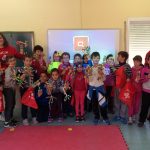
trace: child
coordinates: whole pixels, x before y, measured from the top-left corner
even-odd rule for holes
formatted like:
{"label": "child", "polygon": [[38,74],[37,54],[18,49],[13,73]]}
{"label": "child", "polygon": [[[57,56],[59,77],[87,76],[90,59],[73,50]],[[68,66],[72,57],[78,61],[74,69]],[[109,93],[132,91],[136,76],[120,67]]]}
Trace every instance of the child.
{"label": "child", "polygon": [[34,70],[37,70],[37,75],[36,79],[39,79],[41,72],[45,71],[46,73],[47,68],[45,60],[43,58],[44,54],[43,56],[43,47],[39,45],[36,45],[33,50],[34,54],[34,58],[32,62],[32,68],[33,66]]}
{"label": "child", "polygon": [[[21,98],[23,95],[32,84],[36,81],[35,78],[37,75],[37,71],[35,70],[33,70],[32,66],[31,68],[32,61],[32,57],[30,55],[26,55],[24,58],[24,67],[18,69],[18,76],[20,76],[20,78],[25,82],[21,85],[20,90]],[[26,114],[28,114],[27,109],[28,111],[28,106],[27,106],[23,104],[22,105],[22,113],[23,125],[27,125],[25,126],[29,125],[28,119],[28,115]],[[34,125],[35,124],[37,123],[36,118],[36,110],[32,108],[30,108],[32,117],[32,121]]]}
{"label": "child", "polygon": [[105,70],[106,78],[104,82],[105,87],[106,91],[106,97],[108,101],[108,112],[112,114],[114,114],[114,109],[113,111],[114,103],[114,97],[112,95],[113,90],[115,82],[115,78],[114,73],[110,73],[110,67],[113,67],[114,65],[114,59],[112,54],[109,54],[106,58],[106,63],[104,64]]}
{"label": "child", "polygon": [[40,79],[40,85],[35,88],[35,98],[37,102],[38,106],[37,115],[37,121],[39,122],[43,122],[48,121],[49,109],[49,94],[47,90],[47,82],[48,78],[46,73],[44,71],[42,74],[41,72]]}
{"label": "child", "polygon": [[[49,123],[53,121],[54,117],[57,117],[58,115],[58,122],[62,122],[63,120],[63,106],[62,108],[63,100],[63,96],[64,92],[63,83],[59,75],[59,73],[58,69],[54,68],[55,69],[52,69],[51,73],[51,77],[48,81],[48,82],[52,87],[50,101],[50,112],[48,121]],[[58,114],[55,114],[56,113]]]}
{"label": "child", "polygon": [[52,69],[57,68],[57,70],[60,64],[60,57],[61,57],[59,53],[60,52],[55,51],[53,55],[53,62],[50,63],[48,67],[47,71],[50,75]]}
{"label": "child", "polygon": [[[69,62],[70,58],[70,54],[66,52],[64,52],[61,57],[62,57],[62,64],[60,64],[58,70],[59,70],[60,76],[65,84],[69,84],[71,85],[72,76],[73,72],[73,68]],[[70,99],[68,99],[63,103],[64,117],[67,117],[68,114],[71,118],[73,115],[73,109],[70,102]],[[69,95],[71,95],[71,89],[69,89],[65,92]]]}
{"label": "child", "polygon": [[87,68],[91,70],[89,72],[88,70],[89,82],[89,88],[88,95],[87,95],[90,100],[92,100],[93,106],[93,111],[95,116],[94,119],[94,124],[98,124],[100,117],[100,112],[101,114],[104,122],[109,125],[110,123],[108,119],[107,112],[106,101],[104,95],[105,95],[104,84],[105,77],[104,73],[104,69],[103,69],[102,65],[99,65],[100,58],[100,54],[97,52],[93,52],[91,56],[91,58],[93,62],[93,68]]}
{"label": "child", "polygon": [[83,57],[83,67],[85,70],[88,66],[92,67],[92,63],[91,60],[89,60],[88,56],[89,58],[88,54],[84,54]]}
{"label": "child", "polygon": [[15,105],[15,96],[16,80],[15,82],[16,71],[15,67],[16,63],[16,58],[15,60],[14,56],[9,56],[7,59],[8,65],[7,69],[5,71],[4,89],[5,105],[5,109],[4,113],[5,117],[4,127],[14,127],[17,125],[12,121],[13,115],[13,113]]}
{"label": "child", "polygon": [[145,121],[147,117],[150,106],[150,53],[149,53],[146,58],[145,66],[144,67],[142,71],[142,75],[141,76],[143,84],[142,85],[142,102],[140,115],[139,120],[138,126],[141,127],[143,127]]}
{"label": "child", "polygon": [[[115,65],[115,70],[114,68],[116,78],[115,89],[116,87],[115,94],[115,103],[116,111],[116,115],[113,120],[116,121],[121,121],[121,123],[126,124],[127,122],[126,116],[127,114],[127,105],[122,102],[121,101],[118,97],[119,97],[119,90],[120,92],[121,88],[123,88],[127,81],[128,82],[129,82],[132,76],[132,74],[131,67],[126,62],[128,58],[128,53],[124,51],[120,51],[118,54],[117,61],[118,59],[119,64]],[[113,68],[112,66],[111,70]]]}
{"label": "child", "polygon": [[143,69],[142,64],[142,57],[140,55],[136,55],[133,59],[134,65],[134,67],[132,67],[132,78],[131,80],[135,90],[134,97],[133,96],[132,106],[128,108],[130,109],[128,111],[129,115],[129,119],[128,124],[131,125],[132,125],[132,123],[136,121],[137,115],[139,111],[140,101],[142,93],[142,86],[141,79],[142,67]]}
{"label": "child", "polygon": [[87,84],[86,84],[87,82],[85,76],[83,72],[82,64],[81,63],[77,63],[79,64],[76,64],[76,72],[74,76],[72,88],[73,88],[75,100],[75,106],[76,118],[76,122],[79,122],[80,120],[83,121],[85,120],[84,113],[84,101],[87,89]]}
{"label": "child", "polygon": [[83,62],[82,61],[82,57],[81,54],[78,53],[74,55],[74,64],[79,63]]}

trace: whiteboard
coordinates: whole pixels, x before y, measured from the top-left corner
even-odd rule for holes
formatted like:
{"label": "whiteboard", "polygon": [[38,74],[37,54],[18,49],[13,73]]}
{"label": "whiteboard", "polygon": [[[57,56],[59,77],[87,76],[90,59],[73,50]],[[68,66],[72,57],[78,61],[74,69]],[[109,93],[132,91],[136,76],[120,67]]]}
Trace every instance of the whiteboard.
{"label": "whiteboard", "polygon": [[70,60],[71,64],[73,61],[73,57],[75,53],[81,53],[79,54],[83,55],[81,48],[86,46],[90,46],[90,54],[95,51],[99,52],[101,57],[100,61],[102,64],[105,60],[105,57],[109,54],[113,54],[115,57],[119,50],[120,36],[120,30],[118,29],[94,29],[90,30],[85,29],[79,30],[61,30],[51,29],[49,30],[48,31],[48,59],[52,58],[54,51],[58,51],[71,53],[70,54]]}

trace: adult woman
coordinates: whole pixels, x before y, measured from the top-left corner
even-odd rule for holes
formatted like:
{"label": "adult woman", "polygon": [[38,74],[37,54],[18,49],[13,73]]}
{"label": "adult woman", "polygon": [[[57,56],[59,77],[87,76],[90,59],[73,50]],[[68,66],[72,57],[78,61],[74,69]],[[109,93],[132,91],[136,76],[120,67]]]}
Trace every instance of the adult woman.
{"label": "adult woman", "polygon": [[[5,70],[8,66],[8,64],[6,62],[6,58],[9,56],[13,56],[17,58],[21,59],[25,56],[24,55],[20,53],[13,47],[8,44],[8,42],[5,37],[1,32],[0,34],[0,88],[1,94],[2,92],[2,87],[4,79],[4,74]],[[0,113],[0,120],[3,121],[4,121],[4,119],[2,115],[2,110],[4,109],[1,109],[0,110],[1,110]],[[4,106],[2,105],[0,105],[1,108]],[[2,98],[2,94],[1,95]],[[2,102],[0,103],[2,104]]]}

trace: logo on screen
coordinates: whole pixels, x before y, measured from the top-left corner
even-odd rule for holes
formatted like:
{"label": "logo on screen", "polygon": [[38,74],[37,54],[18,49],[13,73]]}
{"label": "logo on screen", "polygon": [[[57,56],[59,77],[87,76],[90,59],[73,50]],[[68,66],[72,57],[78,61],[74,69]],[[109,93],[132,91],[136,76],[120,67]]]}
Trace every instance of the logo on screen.
{"label": "logo on screen", "polygon": [[89,37],[87,36],[74,36],[73,39],[73,46],[74,50],[79,51],[80,51],[86,47],[90,46],[89,45]]}

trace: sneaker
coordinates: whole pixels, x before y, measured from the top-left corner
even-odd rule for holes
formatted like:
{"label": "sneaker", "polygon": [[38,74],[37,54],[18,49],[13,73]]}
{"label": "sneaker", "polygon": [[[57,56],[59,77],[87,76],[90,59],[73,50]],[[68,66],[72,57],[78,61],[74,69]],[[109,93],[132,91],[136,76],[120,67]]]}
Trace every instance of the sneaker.
{"label": "sneaker", "polygon": [[7,128],[11,128],[16,127],[16,124],[14,123],[8,122],[4,122],[4,127]]}
{"label": "sneaker", "polygon": [[0,117],[0,121],[5,121],[5,119],[3,115],[1,113]]}
{"label": "sneaker", "polygon": [[120,121],[122,124],[127,124],[127,119],[122,117],[121,116]]}
{"label": "sneaker", "polygon": [[23,125],[26,126],[30,125],[29,124],[28,119],[24,119],[23,121]]}
{"label": "sneaker", "polygon": [[63,118],[59,117],[61,118],[58,118],[58,122],[60,123],[63,122]]}
{"label": "sneaker", "polygon": [[132,117],[130,117],[129,116],[128,125],[132,125],[133,123]]}
{"label": "sneaker", "polygon": [[111,124],[109,120],[107,119],[102,121],[107,125],[110,125]]}
{"label": "sneaker", "polygon": [[49,117],[51,118],[48,118],[48,123],[52,123],[53,122],[53,118]]}
{"label": "sneaker", "polygon": [[77,124],[80,120],[79,116],[76,116],[76,119],[75,121]]}
{"label": "sneaker", "polygon": [[138,125],[138,127],[143,127],[144,125],[144,123],[143,122],[139,122]]}
{"label": "sneaker", "polygon": [[34,118],[33,116],[32,121],[33,126],[34,125],[38,124],[38,122],[35,116]]}
{"label": "sneaker", "polygon": [[85,117],[83,116],[81,116],[80,119],[80,121],[85,121]]}

